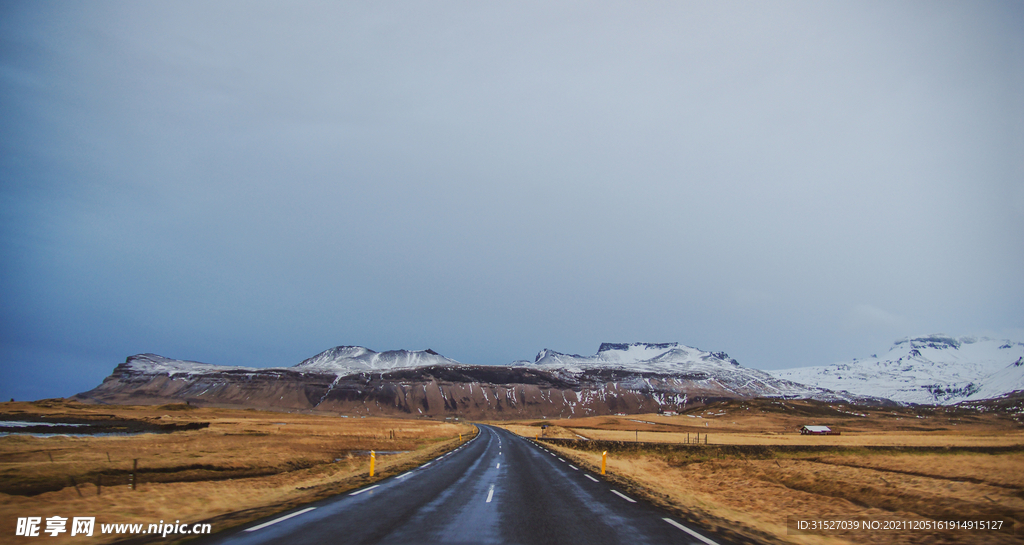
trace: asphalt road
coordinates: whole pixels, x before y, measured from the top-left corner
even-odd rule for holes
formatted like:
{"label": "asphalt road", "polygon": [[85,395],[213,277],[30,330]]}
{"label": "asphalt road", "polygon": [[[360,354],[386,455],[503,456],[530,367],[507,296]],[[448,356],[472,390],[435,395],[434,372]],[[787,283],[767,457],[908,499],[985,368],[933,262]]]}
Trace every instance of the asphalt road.
{"label": "asphalt road", "polygon": [[498,428],[480,425],[478,436],[458,449],[402,475],[226,532],[202,542],[238,545],[271,543],[306,544],[460,544],[658,544],[667,543],[724,544],[728,541],[673,519],[670,514],[640,499],[629,497],[596,475],[575,467],[537,444]]}

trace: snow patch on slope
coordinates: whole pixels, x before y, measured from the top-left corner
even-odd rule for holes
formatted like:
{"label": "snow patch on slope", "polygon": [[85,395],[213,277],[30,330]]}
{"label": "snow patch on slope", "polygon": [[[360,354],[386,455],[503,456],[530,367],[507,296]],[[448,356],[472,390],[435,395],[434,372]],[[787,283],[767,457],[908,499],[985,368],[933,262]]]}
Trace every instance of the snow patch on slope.
{"label": "snow patch on slope", "polygon": [[255,368],[236,366],[230,366],[210,364],[185,360],[177,360],[149,353],[145,353],[128,357],[123,365],[131,370],[147,374],[165,374],[172,376],[179,374],[193,374],[214,373],[227,371],[256,372],[261,370]]}
{"label": "snow patch on slope", "polygon": [[154,354],[141,354],[129,357],[123,365],[128,370],[148,374],[165,374],[172,376],[183,374],[190,375],[232,372],[244,372],[261,373],[277,371],[295,371],[305,373],[334,374],[339,377],[364,372],[384,372],[393,370],[437,365],[456,366],[462,364],[430,350],[415,351],[399,350],[380,352],[357,346],[339,346],[320,353],[292,367],[280,367],[258,368],[209,364],[198,362],[172,359]]}
{"label": "snow patch on slope", "polygon": [[598,353],[592,356],[582,356],[574,354],[564,354],[548,349],[541,350],[533,363],[521,361],[516,362],[512,365],[527,365],[539,367],[543,369],[558,369],[576,372],[581,372],[586,369],[610,368],[638,372],[651,372],[669,374],[705,369],[739,368],[739,364],[723,352],[712,353],[677,343],[601,343]]}
{"label": "snow patch on slope", "polygon": [[363,372],[374,372],[439,365],[453,366],[462,365],[458,362],[445,357],[430,349],[418,351],[396,350],[379,353],[362,347],[352,346],[339,346],[320,353],[296,365],[293,369],[300,371],[311,371],[341,375]]}

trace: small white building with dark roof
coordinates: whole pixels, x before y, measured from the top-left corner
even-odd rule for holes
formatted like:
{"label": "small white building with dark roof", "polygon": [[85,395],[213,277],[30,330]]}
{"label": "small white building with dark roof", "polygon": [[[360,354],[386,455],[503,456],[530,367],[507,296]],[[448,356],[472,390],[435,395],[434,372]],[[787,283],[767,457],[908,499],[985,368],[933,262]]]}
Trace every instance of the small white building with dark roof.
{"label": "small white building with dark roof", "polygon": [[800,433],[806,435],[836,435],[840,432],[833,432],[830,427],[826,426],[814,425],[805,425],[800,428]]}

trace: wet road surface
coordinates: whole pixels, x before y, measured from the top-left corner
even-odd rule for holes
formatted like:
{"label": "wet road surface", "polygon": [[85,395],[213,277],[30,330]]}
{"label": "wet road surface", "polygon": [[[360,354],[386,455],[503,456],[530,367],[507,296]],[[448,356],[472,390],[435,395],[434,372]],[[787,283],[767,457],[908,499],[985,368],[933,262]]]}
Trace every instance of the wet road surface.
{"label": "wet road surface", "polygon": [[631,498],[600,478],[547,451],[543,446],[502,429],[481,425],[477,437],[458,448],[411,471],[368,486],[203,539],[201,543],[244,545],[277,543],[300,544],[465,544],[681,544],[726,545],[729,541],[674,519],[670,514],[638,498]]}

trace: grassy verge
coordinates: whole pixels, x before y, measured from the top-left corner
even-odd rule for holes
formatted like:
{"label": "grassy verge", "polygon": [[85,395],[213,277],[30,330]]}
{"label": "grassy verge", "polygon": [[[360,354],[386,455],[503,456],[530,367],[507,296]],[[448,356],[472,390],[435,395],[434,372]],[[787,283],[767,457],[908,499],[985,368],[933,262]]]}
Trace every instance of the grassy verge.
{"label": "grassy verge", "polygon": [[622,444],[617,447],[601,442],[547,440],[548,445],[592,471],[599,472],[602,450],[609,450],[607,478],[675,512],[680,518],[722,529],[731,528],[745,538],[767,542],[802,543],[1022,543],[1021,537],[1010,532],[971,534],[931,531],[899,532],[871,531],[829,535],[796,535],[787,529],[787,516],[810,520],[895,519],[933,520],[982,519],[1021,520],[1024,513],[1024,454],[1019,450],[993,454],[964,451],[909,451],[854,448],[825,450],[751,449],[691,445],[683,448]]}
{"label": "grassy verge", "polygon": [[[801,400],[724,401],[672,415],[609,415],[558,420],[536,420],[502,423],[505,428],[524,437],[537,438],[579,465],[599,473],[602,451],[608,451],[608,480],[675,513],[680,519],[719,529],[737,541],[804,544],[1016,543],[1024,542],[1024,507],[1024,431],[1013,412],[941,407],[856,407]],[[934,531],[875,531],[837,532],[826,535],[800,535],[786,523],[795,520],[1003,520],[1005,531],[977,533]],[[843,435],[803,436],[796,430],[806,424],[824,424],[841,431]]]}
{"label": "grassy verge", "polygon": [[[16,541],[33,539],[13,537],[17,517],[96,516],[97,530],[90,543],[109,543],[125,536],[99,535],[99,523],[109,523],[208,522],[218,531],[403,472],[459,445],[459,432],[467,439],[476,431],[470,424],[437,422],[423,419],[357,418],[170,406],[156,407],[101,407],[51,402],[49,407],[26,404],[0,404],[8,416],[41,415],[57,420],[74,418],[101,420],[108,417],[156,422],[207,422],[208,428],[167,434],[87,437],[44,437],[9,436],[0,438],[0,531]],[[376,476],[368,477],[369,450],[377,451]],[[47,542],[59,543],[74,539],[66,533],[53,538],[46,534]]]}

